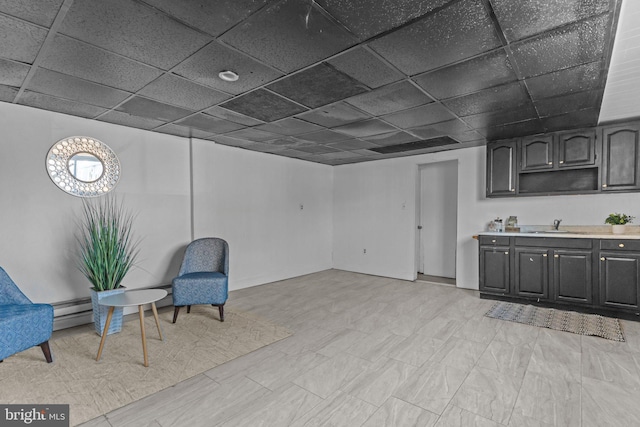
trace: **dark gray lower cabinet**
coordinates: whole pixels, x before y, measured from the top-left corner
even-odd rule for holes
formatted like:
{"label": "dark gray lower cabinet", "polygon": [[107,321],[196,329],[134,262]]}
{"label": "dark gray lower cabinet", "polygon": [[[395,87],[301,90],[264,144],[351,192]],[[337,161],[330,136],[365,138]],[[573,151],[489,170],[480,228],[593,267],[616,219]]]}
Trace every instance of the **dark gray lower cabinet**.
{"label": "dark gray lower cabinet", "polygon": [[479,286],[481,291],[485,291],[493,293],[506,294],[510,293],[510,264],[509,247],[493,246],[480,246],[480,271]]}
{"label": "dark gray lower cabinet", "polygon": [[557,249],[553,251],[553,280],[554,298],[558,301],[573,303],[591,304],[593,291],[592,263],[593,255],[591,250],[586,251],[567,249]]}
{"label": "dark gray lower cabinet", "polygon": [[515,287],[514,291],[515,295],[525,297],[534,297],[544,299],[549,298],[549,275],[548,250],[539,248],[528,248],[516,247],[514,252],[515,254]]}
{"label": "dark gray lower cabinet", "polygon": [[616,252],[613,251],[609,252],[602,251],[600,255],[600,304],[607,307],[638,310],[639,306],[639,302],[638,298],[639,294],[640,274],[640,253]]}

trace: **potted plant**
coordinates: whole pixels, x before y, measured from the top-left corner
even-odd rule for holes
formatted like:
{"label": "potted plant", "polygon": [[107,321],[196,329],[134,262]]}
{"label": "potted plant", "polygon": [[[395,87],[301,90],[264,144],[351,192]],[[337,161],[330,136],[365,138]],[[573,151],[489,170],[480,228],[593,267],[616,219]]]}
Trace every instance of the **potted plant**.
{"label": "potted plant", "polygon": [[612,234],[623,234],[626,230],[626,224],[631,223],[634,217],[625,214],[617,213],[612,213],[605,219],[605,223],[612,225]]}
{"label": "potted plant", "polygon": [[[100,299],[112,294],[124,292],[121,283],[123,279],[135,262],[138,254],[138,242],[132,238],[132,229],[134,216],[120,205],[114,196],[105,196],[94,200],[83,199],[83,207],[80,224],[80,233],[78,238],[80,258],[78,267],[92,285],[91,294],[95,328],[98,334],[102,335],[108,312],[108,308],[99,304]],[[110,326],[107,334],[118,332],[122,329],[123,308],[116,308],[113,314]]]}

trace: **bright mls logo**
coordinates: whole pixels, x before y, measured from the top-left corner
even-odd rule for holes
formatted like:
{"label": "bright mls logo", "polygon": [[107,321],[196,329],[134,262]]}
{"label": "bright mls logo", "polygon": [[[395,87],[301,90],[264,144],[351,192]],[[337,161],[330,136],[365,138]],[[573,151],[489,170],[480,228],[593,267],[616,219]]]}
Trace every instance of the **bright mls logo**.
{"label": "bright mls logo", "polygon": [[15,405],[0,405],[0,427],[19,426],[56,427],[69,427],[69,405]]}

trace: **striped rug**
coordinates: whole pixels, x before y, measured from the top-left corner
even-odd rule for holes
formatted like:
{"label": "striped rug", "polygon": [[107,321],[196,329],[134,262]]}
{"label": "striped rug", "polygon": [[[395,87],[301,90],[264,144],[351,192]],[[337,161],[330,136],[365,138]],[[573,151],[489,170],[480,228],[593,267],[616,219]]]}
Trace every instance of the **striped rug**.
{"label": "striped rug", "polygon": [[600,337],[615,341],[624,342],[625,340],[619,319],[611,318],[593,314],[587,314],[548,308],[544,308],[508,302],[496,302],[484,316],[510,321],[583,335]]}

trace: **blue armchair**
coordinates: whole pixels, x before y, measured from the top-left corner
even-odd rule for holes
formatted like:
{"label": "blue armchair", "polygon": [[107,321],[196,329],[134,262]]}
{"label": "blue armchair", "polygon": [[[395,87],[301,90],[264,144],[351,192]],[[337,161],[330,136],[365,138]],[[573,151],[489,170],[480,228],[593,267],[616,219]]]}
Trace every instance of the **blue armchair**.
{"label": "blue armchair", "polygon": [[22,293],[5,271],[0,266],[0,362],[7,357],[37,345],[41,347],[47,362],[52,363],[52,357],[48,341],[53,331],[53,307],[48,304],[34,304]]}
{"label": "blue armchair", "polygon": [[218,238],[202,238],[193,241],[187,246],[178,277],[174,278],[172,284],[172,292],[174,307],[173,323],[176,322],[180,308],[186,305],[189,314],[191,305],[202,304],[210,304],[219,308],[220,322],[224,322],[224,305],[228,297],[229,247],[225,240]]}

